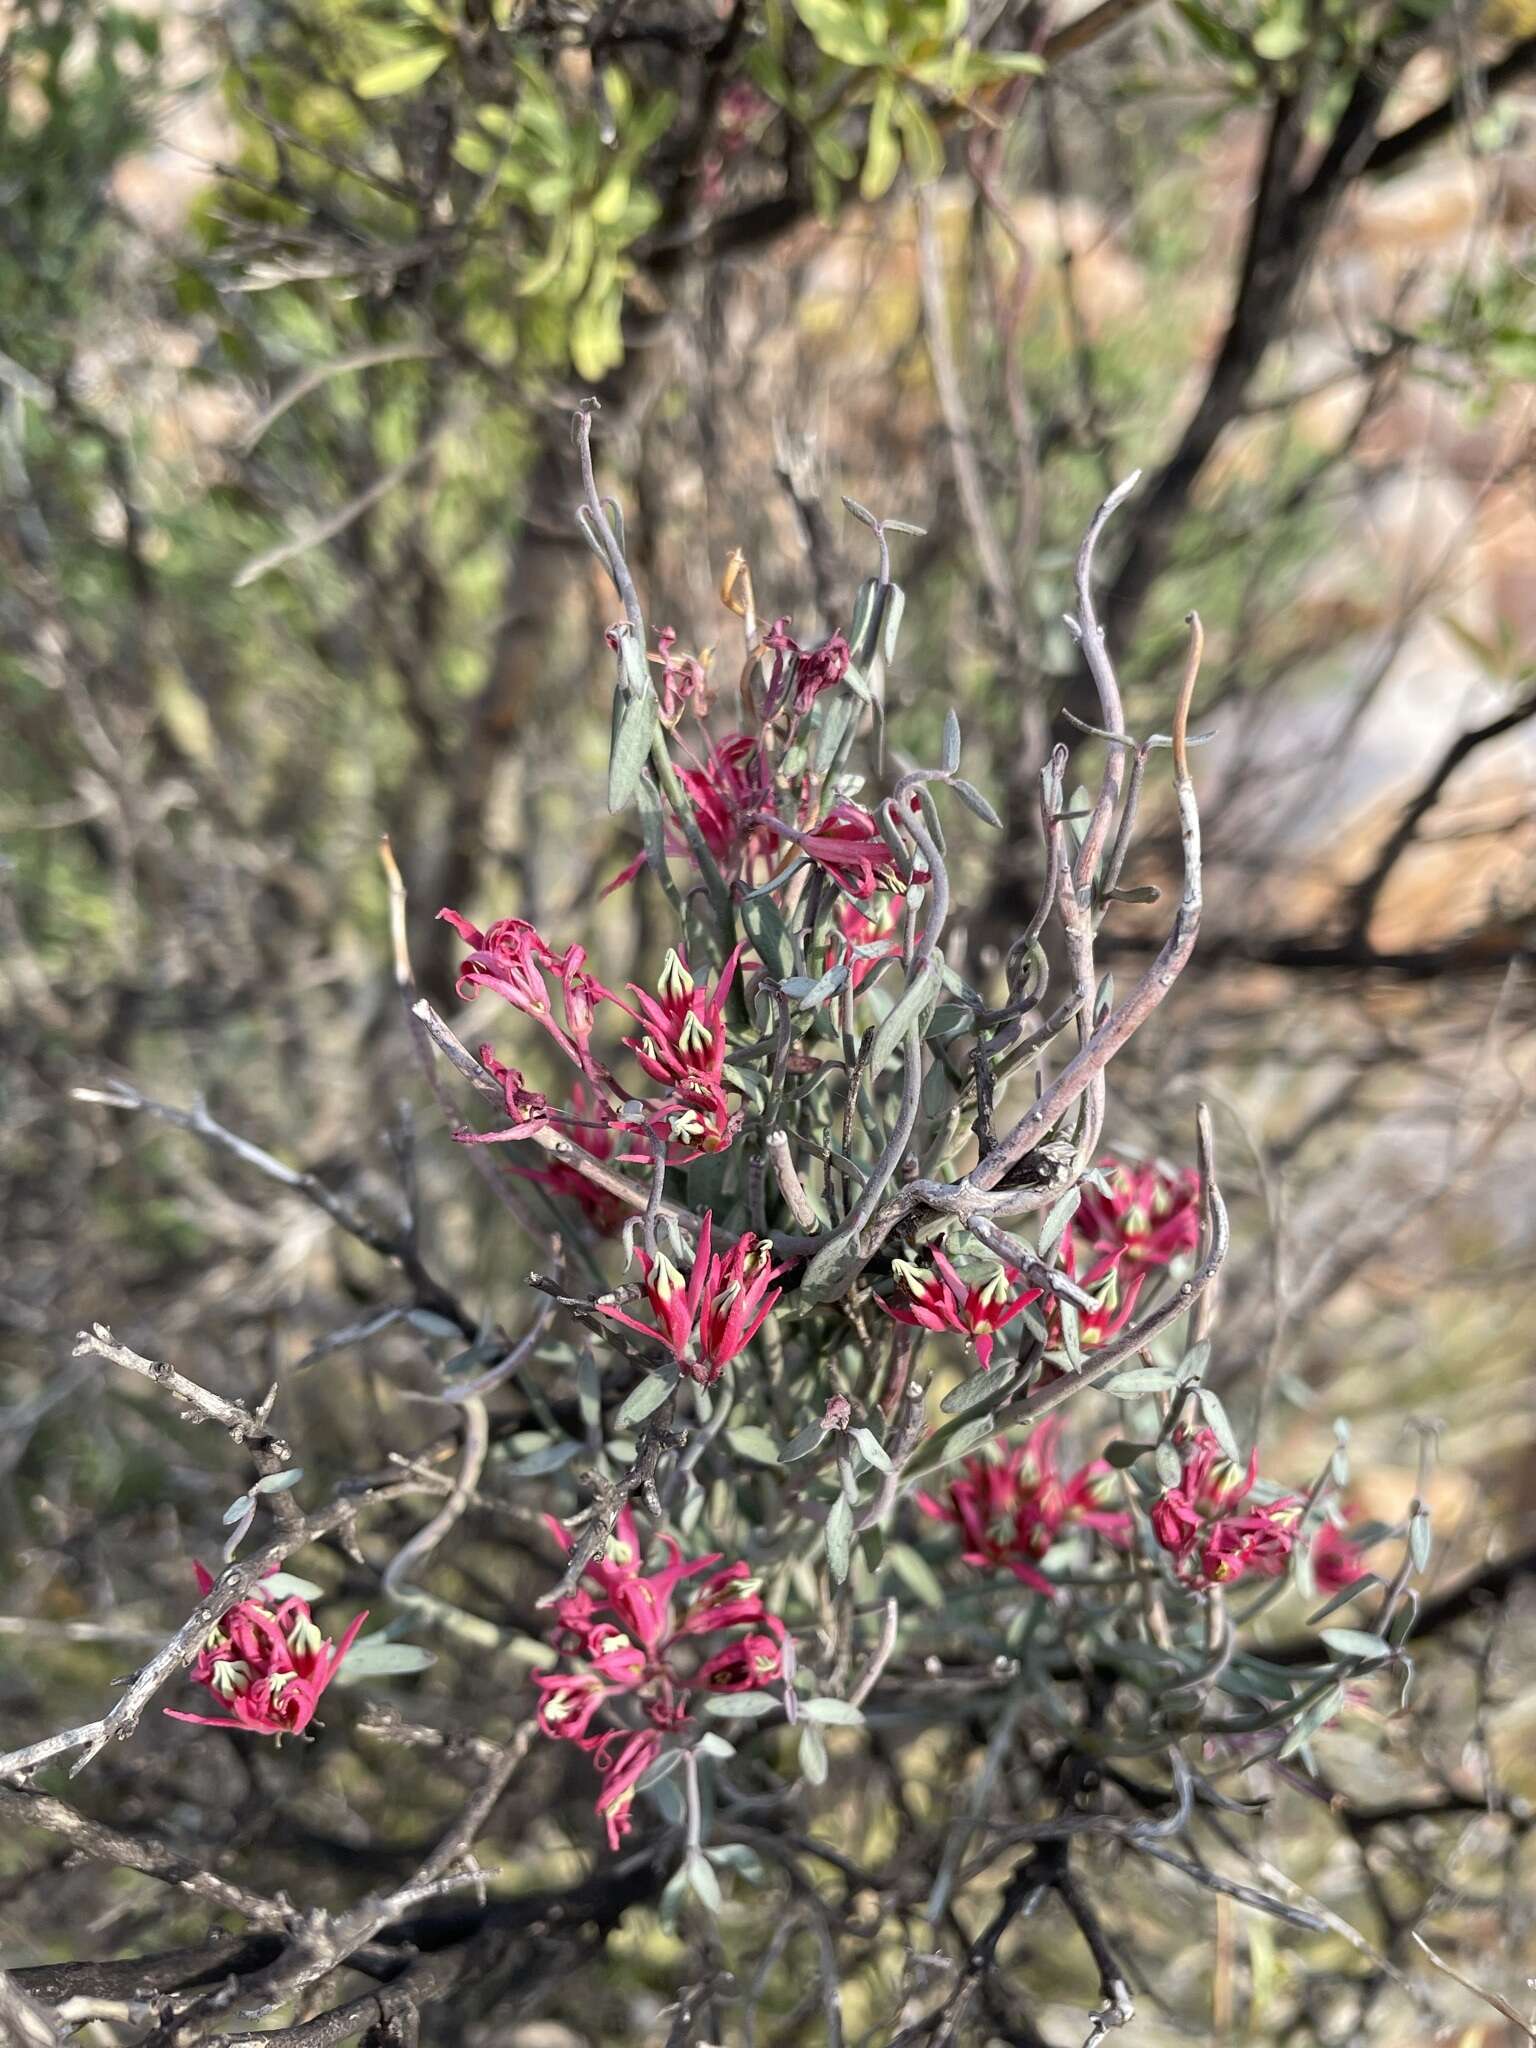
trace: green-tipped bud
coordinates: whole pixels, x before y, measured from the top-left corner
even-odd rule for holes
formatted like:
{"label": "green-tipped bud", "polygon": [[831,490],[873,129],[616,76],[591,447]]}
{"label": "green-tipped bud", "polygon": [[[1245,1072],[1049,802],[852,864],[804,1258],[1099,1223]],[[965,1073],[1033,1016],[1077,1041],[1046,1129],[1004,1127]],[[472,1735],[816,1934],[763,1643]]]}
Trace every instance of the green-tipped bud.
{"label": "green-tipped bud", "polygon": [[685,1017],[678,1032],[677,1042],[679,1050],[686,1054],[697,1052],[707,1053],[713,1045],[715,1035],[694,1012],[690,1011]]}
{"label": "green-tipped bud", "polygon": [[897,1258],[893,1263],[892,1270],[898,1281],[914,1299],[924,1300],[932,1289],[933,1280],[931,1275],[911,1262]]}
{"label": "green-tipped bud", "polygon": [[979,1292],[977,1298],[980,1305],[986,1308],[994,1308],[1003,1304],[1008,1297],[1010,1290],[1010,1283],[1004,1270],[1000,1266],[993,1276]]}
{"label": "green-tipped bud", "polygon": [[209,1677],[210,1687],[222,1698],[227,1699],[244,1694],[249,1686],[251,1673],[249,1664],[244,1660],[230,1658],[214,1660]]}
{"label": "green-tipped bud", "polygon": [[309,1614],[303,1613],[295,1615],[288,1633],[289,1642],[295,1656],[310,1657],[317,1653],[324,1640],[321,1632]]}
{"label": "green-tipped bud", "polygon": [[694,979],[675,949],[668,948],[657,984],[657,993],[664,1001],[671,1002],[686,1000],[693,992],[696,985]]}
{"label": "green-tipped bud", "polygon": [[686,1284],[683,1275],[664,1253],[658,1253],[648,1281],[649,1289],[656,1299],[664,1303],[670,1302],[676,1295],[684,1290]]}

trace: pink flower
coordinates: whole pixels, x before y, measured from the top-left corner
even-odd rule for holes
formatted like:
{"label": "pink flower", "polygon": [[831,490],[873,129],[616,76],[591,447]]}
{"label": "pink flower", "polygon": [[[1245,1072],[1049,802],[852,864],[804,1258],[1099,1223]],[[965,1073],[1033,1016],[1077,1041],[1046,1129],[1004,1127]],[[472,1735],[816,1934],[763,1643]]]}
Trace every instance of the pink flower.
{"label": "pink flower", "polygon": [[[702,840],[728,879],[761,879],[781,842],[774,819],[777,803],[773,773],[758,736],[737,732],[719,741],[698,766],[679,769],[679,780],[691,806]],[[688,839],[669,815],[664,824],[665,851],[674,858],[694,858]],[[629,883],[646,866],[648,857],[643,851],[605,888],[604,895]]]}
{"label": "pink flower", "polygon": [[[1091,1311],[1077,1310],[1079,1343],[1085,1351],[1099,1347],[1121,1332],[1131,1319],[1147,1276],[1145,1268],[1135,1269],[1123,1283],[1119,1271],[1124,1254],[1117,1250],[1095,1257],[1091,1251],[1082,1249],[1084,1241],[1070,1229],[1062,1247],[1061,1270],[1096,1299],[1097,1306]],[[1048,1321],[1049,1341],[1052,1348],[1061,1347],[1060,1310],[1053,1304]],[[1086,1260],[1086,1270],[1078,1270]]]}
{"label": "pink flower", "polygon": [[[585,973],[586,950],[574,944],[562,954],[553,950],[530,923],[516,918],[500,919],[484,932],[447,907],[439,912],[439,919],[450,924],[472,950],[459,968],[457,990],[468,1001],[482,988],[500,996],[547,1029],[566,1056],[591,1079],[611,1087],[611,1079],[591,1055],[590,1042],[597,1005],[612,998],[609,991]],[[547,975],[554,975],[560,984],[564,1025],[555,1022]]]}
{"label": "pink flower", "polygon": [[[771,1245],[748,1230],[726,1256],[712,1255],[709,1274],[702,1294],[698,1344],[702,1369],[691,1374],[706,1386],[713,1385],[726,1364],[738,1356],[757,1333],[783,1292],[771,1283],[787,1269],[785,1264],[773,1264]],[[713,1219],[707,1213],[699,1244],[701,1252]]]}
{"label": "pink flower", "polygon": [[[650,1254],[643,1250],[638,1253],[643,1275],[643,1290],[656,1324],[645,1323],[609,1302],[599,1302],[599,1312],[648,1338],[661,1341],[680,1364],[687,1361],[700,1299],[707,1277],[707,1258],[697,1256],[687,1279],[664,1253]],[[700,1252],[707,1252],[707,1235],[712,1224],[712,1211],[706,1217],[699,1243]]]}
{"label": "pink flower", "polygon": [[695,656],[675,653],[676,629],[668,627],[660,630],[657,635],[658,655],[662,673],[657,685],[662,721],[670,728],[674,726],[688,703],[696,699],[696,716],[705,716],[711,696],[705,665]]}
{"label": "pink flower", "polygon": [[717,1692],[738,1692],[759,1689],[779,1676],[782,1669],[782,1644],[774,1635],[753,1632],[705,1660],[695,1677],[699,1689]]}
{"label": "pink flower", "polygon": [[[753,876],[770,861],[781,840],[772,823],[762,815],[776,810],[773,777],[758,737],[736,732],[716,744],[699,768],[680,770],[680,780],[690,800],[704,843],[730,878]],[[677,850],[687,852],[685,840]]]}
{"label": "pink flower", "polygon": [[965,1281],[941,1250],[934,1249],[930,1254],[935,1271],[928,1272],[906,1260],[892,1262],[900,1292],[879,1299],[886,1312],[899,1321],[936,1331],[949,1330],[963,1334],[972,1342],[983,1369],[989,1369],[997,1333],[1040,1296],[1042,1289],[1022,1287],[1023,1274],[1015,1267],[999,1267],[985,1283],[976,1287]]}
{"label": "pink flower", "polygon": [[727,1050],[725,1010],[742,950],[739,946],[730,954],[717,984],[710,990],[701,989],[676,949],[667,951],[654,997],[630,984],[638,1008],[620,1003],[642,1027],[641,1033],[624,1041],[649,1077],[683,1092],[699,1083],[720,1084]]}
{"label": "pink flower", "polygon": [[1293,1548],[1303,1505],[1295,1496],[1244,1507],[1257,1478],[1257,1452],[1251,1453],[1246,1469],[1231,1464],[1210,1428],[1191,1431],[1181,1426],[1172,1439],[1181,1456],[1181,1478],[1155,1500],[1149,1514],[1157,1542],[1173,1556],[1181,1578],[1194,1587],[1233,1583],[1249,1573],[1271,1578],[1283,1572]]}
{"label": "pink flower", "polygon": [[[863,899],[882,889],[904,896],[910,883],[892,846],[886,841],[873,814],[845,798],[808,830],[791,833],[803,853],[816,863],[847,894]],[[929,879],[925,871],[916,871],[909,880],[923,883]]]}
{"label": "pink flower", "polygon": [[712,1386],[725,1366],[745,1349],[777,1302],[781,1290],[770,1285],[786,1268],[772,1263],[770,1246],[749,1230],[725,1256],[712,1252],[713,1211],[705,1213],[690,1275],[687,1280],[664,1254],[639,1253],[646,1297],[657,1322],[650,1326],[615,1306],[600,1303],[600,1313],[666,1345],[691,1379],[704,1386]]}
{"label": "pink flower", "polygon": [[1164,1266],[1180,1254],[1197,1249],[1200,1235],[1200,1179],[1192,1169],[1172,1177],[1154,1164],[1137,1167],[1105,1158],[1098,1165],[1112,1179],[1112,1193],[1105,1195],[1087,1183],[1071,1227],[1099,1251],[1118,1252],[1127,1266]]}
{"label": "pink flower", "polygon": [[[765,1609],[744,1561],[717,1570],[719,1554],[685,1562],[674,1538],[662,1537],[666,1558],[660,1569],[645,1572],[633,1512],[627,1505],[618,1517],[605,1555],[588,1564],[585,1584],[556,1603],[553,1641],[575,1670],[537,1673],[539,1726],[551,1739],[572,1741],[591,1756],[605,1783],[595,1805],[614,1848],[629,1828],[634,1789],[662,1748],[663,1735],[688,1723],[694,1693],[757,1689],[782,1677],[787,1636],[782,1623]],[[643,1723],[592,1733],[595,1717],[618,1704]],[[680,1616],[674,1611],[680,1584],[707,1572],[712,1574]],[[747,1633],[700,1658],[697,1639],[737,1629]],[[564,1549],[572,1547],[570,1533],[549,1516],[548,1525]]]}
{"label": "pink flower", "polygon": [[[1362,1547],[1332,1522],[1324,1520],[1313,1535],[1310,1557],[1315,1584],[1320,1592],[1327,1594],[1338,1592],[1362,1578],[1366,1572]],[[1345,1510],[1346,1521],[1355,1519],[1354,1510]]]}
{"label": "pink flower", "polygon": [[[647,1135],[665,1146],[667,1163],[678,1167],[699,1157],[726,1150],[743,1126],[742,1111],[731,1109],[722,1084],[702,1075],[682,1083],[662,1099],[642,1105],[639,1115],[610,1114],[608,1125],[612,1131]],[[624,1163],[648,1163],[652,1155],[650,1149],[630,1149],[616,1156]]]}
{"label": "pink flower", "polygon": [[503,1088],[506,1114],[511,1121],[511,1128],[483,1132],[465,1129],[453,1132],[455,1140],[462,1143],[494,1143],[525,1140],[550,1126],[552,1119],[546,1097],[526,1087],[521,1072],[501,1062],[489,1044],[482,1044],[478,1049],[479,1062]]}
{"label": "pink flower", "polygon": [[596,1803],[596,1812],[604,1819],[610,1848],[615,1851],[632,1826],[632,1808],[637,1782],[654,1762],[662,1747],[662,1736],[651,1730],[635,1732],[616,1730],[583,1744],[606,1783]]}
{"label": "pink flower", "polygon": [[[803,650],[788,632],[788,616],[779,618],[763,636],[762,647],[775,655],[763,701],[763,718],[771,719],[791,702],[797,719],[809,711],[821,693],[841,682],[850,665],[851,651],[842,633],[835,633],[820,648]],[[792,680],[794,688],[791,700],[788,687]]]}
{"label": "pink flower", "polygon": [[1049,1418],[1000,1461],[984,1457],[967,1459],[963,1477],[951,1483],[947,1505],[927,1493],[916,1496],[921,1511],[960,1528],[967,1542],[962,1558],[969,1564],[1007,1569],[1022,1583],[1052,1598],[1056,1590],[1037,1565],[1063,1533],[1075,1528],[1089,1529],[1118,1545],[1128,1541],[1132,1526],[1130,1513],[1111,1507],[1113,1474],[1104,1460],[1091,1461],[1065,1480],[1057,1463],[1059,1422]]}
{"label": "pink flower", "polygon": [[594,1715],[605,1699],[624,1688],[607,1684],[594,1672],[535,1674],[535,1683],[543,1691],[536,1717],[542,1732],[553,1739],[580,1740],[585,1734]]}
{"label": "pink flower", "polygon": [[[305,1600],[292,1595],[271,1606],[251,1596],[225,1613],[208,1636],[190,1674],[230,1711],[216,1717],[165,1708],[168,1717],[201,1725],[232,1728],[279,1737],[303,1732],[313,1719],[321,1697],[367,1618],[366,1611],[353,1619],[337,1645],[322,1637]],[[201,1564],[194,1564],[200,1596],[206,1596],[217,1583]]]}

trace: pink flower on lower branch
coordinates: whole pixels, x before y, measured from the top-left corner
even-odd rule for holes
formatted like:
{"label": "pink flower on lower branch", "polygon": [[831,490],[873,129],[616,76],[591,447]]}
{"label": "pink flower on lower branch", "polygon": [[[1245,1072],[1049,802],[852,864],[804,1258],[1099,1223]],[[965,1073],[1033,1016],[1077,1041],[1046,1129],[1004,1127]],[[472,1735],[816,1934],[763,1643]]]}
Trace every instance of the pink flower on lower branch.
{"label": "pink flower on lower branch", "polygon": [[[191,1671],[192,1678],[229,1709],[226,1715],[212,1716],[165,1708],[168,1717],[201,1725],[232,1728],[276,1736],[301,1733],[313,1720],[319,1701],[367,1618],[366,1611],[353,1618],[338,1644],[322,1637],[304,1598],[292,1595],[270,1606],[254,1596],[241,1601],[222,1616],[210,1633]],[[217,1582],[200,1563],[195,1568],[200,1595],[206,1596]]]}
{"label": "pink flower on lower branch", "polygon": [[1257,1476],[1257,1452],[1252,1453],[1245,1469],[1228,1461],[1211,1429],[1190,1430],[1180,1427],[1172,1440],[1181,1457],[1181,1478],[1155,1500],[1149,1513],[1157,1542],[1174,1557],[1180,1577],[1196,1588],[1232,1584],[1248,1574],[1273,1578],[1284,1572],[1296,1540],[1304,1503],[1292,1495],[1261,1504],[1249,1502]]}
{"label": "pink flower on lower branch", "polygon": [[632,1807],[638,1783],[662,1749],[662,1736],[651,1729],[637,1732],[616,1730],[581,1744],[606,1782],[595,1804],[595,1811],[605,1822],[610,1849],[616,1850],[632,1825]]}
{"label": "pink flower on lower branch", "polygon": [[915,870],[910,877],[870,811],[845,798],[810,828],[789,833],[799,848],[840,888],[856,898],[866,899],[882,889],[903,896],[912,882],[926,883],[930,878],[925,870]]}
{"label": "pink flower on lower branch", "polygon": [[[1362,1546],[1332,1522],[1324,1520],[1313,1537],[1310,1556],[1315,1584],[1320,1593],[1332,1594],[1354,1584],[1366,1575]],[[1346,1522],[1354,1519],[1354,1510],[1344,1510]]]}
{"label": "pink flower on lower branch", "polygon": [[979,1287],[966,1282],[942,1251],[935,1249],[930,1254],[933,1271],[899,1259],[892,1263],[899,1291],[880,1298],[881,1307],[896,1320],[934,1331],[955,1331],[973,1343],[981,1367],[989,1369],[997,1333],[1041,1296],[1041,1288],[1025,1288],[1021,1271],[1014,1267],[1000,1267]]}
{"label": "pink flower on lower branch", "polygon": [[[591,1757],[606,1781],[596,1804],[614,1848],[629,1829],[635,1787],[662,1747],[663,1735],[690,1722],[695,1695],[755,1690],[782,1677],[788,1635],[779,1619],[767,1611],[744,1561],[717,1570],[719,1554],[685,1562],[675,1538],[663,1536],[664,1563],[645,1572],[633,1511],[627,1506],[618,1517],[606,1553],[587,1566],[584,1585],[557,1603],[552,1640],[574,1669],[538,1674],[540,1728],[553,1739],[573,1741]],[[675,1611],[679,1586],[707,1571],[711,1574],[681,1613]],[[703,1640],[740,1628],[747,1632],[714,1651],[701,1654]],[[592,1733],[593,1720],[603,1711],[625,1715],[624,1725]],[[555,1538],[568,1550],[573,1540],[562,1524],[547,1517]]]}
{"label": "pink flower on lower branch", "polygon": [[602,1314],[666,1345],[689,1378],[706,1387],[714,1384],[723,1368],[751,1342],[782,1292],[771,1284],[787,1268],[773,1263],[770,1245],[750,1231],[742,1235],[727,1255],[712,1252],[713,1212],[706,1212],[688,1279],[664,1254],[640,1253],[646,1298],[657,1321],[652,1327],[611,1304],[600,1304]]}
{"label": "pink flower on lower branch", "polygon": [[[679,1085],[660,1100],[641,1104],[634,1114],[612,1113],[608,1126],[615,1134],[643,1134],[665,1146],[668,1165],[680,1166],[727,1149],[742,1127],[743,1113],[731,1110],[723,1086],[705,1076],[697,1076]],[[634,1147],[615,1155],[622,1163],[648,1163],[653,1156],[652,1149]]]}
{"label": "pink flower on lower branch", "polygon": [[[1110,1341],[1130,1323],[1148,1273],[1142,1268],[1123,1274],[1123,1252],[1113,1251],[1098,1256],[1070,1228],[1062,1247],[1061,1270],[1096,1300],[1093,1310],[1078,1310],[1078,1338],[1083,1351],[1090,1351]],[[1060,1310],[1053,1304],[1049,1320],[1049,1347],[1061,1348]]]}
{"label": "pink flower on lower branch", "polygon": [[1038,1565],[1060,1537],[1076,1529],[1091,1531],[1119,1546],[1129,1540],[1132,1524],[1130,1513],[1112,1506],[1114,1474],[1104,1460],[1093,1460],[1066,1477],[1058,1464],[1059,1422],[1046,1420],[1000,1460],[982,1456],[966,1459],[962,1477],[951,1484],[947,1503],[924,1493],[916,1497],[922,1512],[960,1528],[968,1546],[961,1555],[968,1564],[1005,1569],[1034,1590],[1053,1598],[1057,1590]]}
{"label": "pink flower on lower branch", "polygon": [[1190,1169],[1173,1176],[1154,1164],[1133,1166],[1107,1158],[1097,1163],[1111,1183],[1108,1195],[1085,1182],[1081,1200],[1071,1228],[1101,1252],[1118,1252],[1128,1268],[1166,1266],[1177,1255],[1195,1250],[1200,1242],[1200,1176]]}

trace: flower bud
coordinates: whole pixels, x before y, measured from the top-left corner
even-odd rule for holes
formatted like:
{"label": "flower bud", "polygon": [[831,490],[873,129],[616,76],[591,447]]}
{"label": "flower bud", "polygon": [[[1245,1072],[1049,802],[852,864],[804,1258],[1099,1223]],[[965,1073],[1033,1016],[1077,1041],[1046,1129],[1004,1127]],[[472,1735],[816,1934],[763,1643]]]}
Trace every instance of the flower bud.
{"label": "flower bud", "polygon": [[220,1658],[213,1662],[209,1675],[208,1682],[212,1690],[225,1699],[243,1694],[249,1687],[251,1672],[249,1664],[245,1660],[230,1658]]}
{"label": "flower bud", "polygon": [[1011,1284],[1005,1271],[1000,1266],[989,1281],[978,1291],[977,1298],[978,1304],[985,1308],[993,1308],[1004,1302],[1009,1296]]}
{"label": "flower bud", "polygon": [[658,1254],[648,1281],[648,1288],[658,1301],[666,1304],[685,1288],[684,1277],[663,1252]]}
{"label": "flower bud", "polygon": [[690,1011],[684,1018],[678,1033],[677,1043],[680,1051],[686,1054],[698,1052],[707,1053],[714,1043],[714,1034],[694,1012]]}
{"label": "flower bud", "polygon": [[324,1638],[308,1611],[295,1614],[288,1633],[289,1643],[296,1657],[310,1657],[320,1651]]}
{"label": "flower bud", "polygon": [[933,1276],[911,1262],[903,1259],[895,1259],[891,1269],[901,1285],[915,1300],[926,1301],[937,1285]]}
{"label": "flower bud", "polygon": [[682,1002],[692,995],[696,985],[693,977],[674,948],[668,948],[657,984],[657,992],[664,1002]]}

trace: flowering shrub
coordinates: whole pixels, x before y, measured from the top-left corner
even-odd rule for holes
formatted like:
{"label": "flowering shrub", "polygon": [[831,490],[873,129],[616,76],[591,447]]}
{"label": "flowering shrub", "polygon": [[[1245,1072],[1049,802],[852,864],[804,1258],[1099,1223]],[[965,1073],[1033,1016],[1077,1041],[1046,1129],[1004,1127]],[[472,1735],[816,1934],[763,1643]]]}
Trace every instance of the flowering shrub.
{"label": "flowering shrub", "polygon": [[[543,1732],[586,1749],[605,1779],[597,1804],[612,1841],[632,1828],[638,1791],[685,1827],[687,1851],[667,1898],[715,1896],[699,1786],[732,1746],[700,1714],[799,1727],[799,1771],[824,1774],[823,1723],[856,1721],[946,1629],[888,1589],[927,1587],[946,1562],[906,1511],[961,1531],[958,1557],[1006,1639],[1022,1597],[1050,1603],[1045,1630],[1079,1661],[1136,1626],[1140,1603],[1111,1596],[1148,1572],[1161,1579],[1163,1624],[1147,1651],[1167,1682],[1252,1701],[1249,1662],[1213,1605],[1242,1579],[1281,1581],[1300,1559],[1305,1593],[1366,1584],[1327,1504],[1343,1456],[1303,1495],[1260,1483],[1211,1380],[1212,1343],[1176,1335],[1220,1268],[1228,1232],[1205,1123],[1199,1164],[1171,1168],[1100,1154],[1109,1061],[1161,1001],[1193,947],[1200,911],[1199,832],[1185,733],[1195,662],[1176,708],[1171,744],[1186,869],[1182,896],[1158,959],[1116,1008],[1100,1002],[1092,956],[1135,811],[1121,744],[1109,748],[1098,792],[1069,831],[1061,749],[1044,774],[1045,893],[998,1001],[972,988],[944,944],[952,888],[945,802],[994,823],[988,801],[959,775],[960,737],[951,714],[938,767],[908,770],[885,795],[854,759],[901,623],[887,536],[906,529],[855,508],[881,547],[846,632],[809,646],[785,617],[747,637],[742,729],[713,736],[709,671],[662,634],[651,654],[634,584],[592,474],[583,412],[584,528],[625,608],[606,636],[617,660],[610,807],[638,806],[645,849],[620,880],[660,887],[678,924],[652,983],[614,996],[575,947],[505,916],[483,934],[453,907],[441,913],[470,944],[459,993],[497,996],[540,1026],[568,1069],[546,1105],[492,1055],[481,1056],[511,1122],[466,1138],[530,1141],[540,1128],[585,1129],[584,1156],[651,1170],[627,1186],[626,1279],[558,1303],[604,1347],[605,1458],[590,1505],[556,1527],[569,1567],[550,1597],[561,1667],[539,1675]],[[1049,966],[1039,935],[1055,919],[1071,970],[1070,1000],[1031,1047],[1072,1034],[1053,1079],[1001,1129],[1002,1093],[1024,1022],[1043,1015]],[[1315,1684],[1281,1685],[1260,1722],[1287,1743],[1346,1704],[1345,1678],[1394,1658],[1389,1605],[1379,1643]],[[1076,622],[1114,734],[1120,705],[1091,606],[1092,547],[1110,501],[1083,550]],[[683,1561],[704,1527],[726,1542],[745,1555],[674,1618],[675,1589],[720,1562],[721,1547]],[[597,1222],[582,1158],[566,1150],[563,1189]],[[885,1597],[891,1633],[859,1649],[861,1607]],[[1159,1724],[1154,1697],[1115,1710],[1139,1743]],[[1065,1461],[1064,1401],[1100,1389],[1080,1410],[1078,1462]],[[701,1631],[745,1629],[736,1644],[680,1666]],[[1202,1730],[1218,1747],[1255,1718],[1211,1710]],[[670,1767],[679,1751],[690,1764],[679,1804]],[[790,1627],[813,1648],[798,1664],[788,1655]]]}
{"label": "flowering shrub", "polygon": [[[452,1643],[516,1652],[523,1730],[478,1744],[489,1774],[405,1903],[450,1883],[527,1747],[550,1768],[573,1752],[615,1864],[569,1925],[650,1899],[672,1929],[697,1929],[712,1982],[725,1939],[755,1929],[730,1972],[772,1967],[775,1912],[822,1915],[817,1859],[873,1894],[826,1783],[875,1731],[883,1770],[912,1736],[982,1729],[986,1762],[897,1847],[913,1864],[879,1893],[902,1927],[914,2040],[954,2040],[1013,1920],[1051,1894],[1082,1936],[1100,1980],[1092,2040],[1129,2018],[1132,1996],[1090,1879],[1095,1840],[1204,1882],[1206,1864],[1176,1847],[1203,1814],[1244,1815],[1232,1777],[1309,1769],[1316,1734],[1406,1674],[1411,1574],[1429,1554],[1422,1508],[1396,1533],[1350,1519],[1343,1431],[1320,1472],[1285,1489],[1265,1479],[1227,1404],[1247,1397],[1220,1345],[1214,1288],[1230,1239],[1209,1117],[1200,1110],[1186,1160],[1171,1168],[1105,1148],[1113,1064],[1177,985],[1201,923],[1200,824],[1186,730],[1198,673],[1199,621],[1167,734],[1133,740],[1092,600],[1094,546],[1121,493],[1100,509],[1079,556],[1073,628],[1100,695],[1102,755],[1094,787],[1070,798],[1064,746],[1041,770],[1039,898],[1000,967],[978,988],[949,924],[957,887],[997,815],[962,773],[958,719],[945,716],[935,763],[883,777],[877,730],[904,609],[889,550],[906,527],[850,503],[879,546],[845,629],[814,645],[782,617],[761,628],[737,570],[725,590],[745,636],[735,731],[713,730],[717,667],[648,632],[612,505],[599,495],[581,411],[582,529],[619,596],[607,799],[643,842],[619,883],[649,893],[666,932],[636,977],[520,916],[440,912],[464,946],[456,989],[488,1036],[476,1055],[412,985],[400,891],[396,965],[420,1048],[476,1091],[480,1126],[454,1131],[542,1249],[530,1302],[471,1313],[425,1268],[416,1238],[353,1225],[416,1289],[404,1321],[455,1343],[438,1392],[460,1444],[455,1478],[421,1459],[305,1515],[268,1420],[98,1336],[86,1345],[164,1383],[258,1457],[260,1474],[231,1509],[233,1559],[271,1493],[276,1534],[218,1613],[206,1572],[201,1611],[104,1720],[0,1759],[15,1774],[78,1746],[92,1756],[180,1663],[223,1711],[175,1718],[273,1735],[306,1733],[340,1664],[379,1676],[423,1669],[427,1653],[390,1639],[322,1638],[304,1594],[266,1586],[271,1561],[410,1493],[436,1489],[432,1514],[381,1570],[381,1594]],[[1169,752],[1184,874],[1160,944],[1140,975],[1114,990],[1095,964],[1155,757]],[[462,1586],[417,1583],[471,1504],[510,1507],[551,1539],[533,1598],[539,1633],[460,1606]],[[858,1938],[850,1910],[817,1925],[824,2000],[835,2015],[839,1943]],[[331,1922],[338,1960],[382,1929],[398,1897]],[[979,1928],[931,1995],[916,1959],[963,1924]],[[1364,1567],[1364,1549],[1397,1534],[1407,1542],[1386,1583]],[[1289,1595],[1289,1647],[1273,1649],[1265,1616]],[[1001,1786],[1018,1826],[993,1835],[987,1802]],[[1000,1844],[1023,1849],[1000,1889],[988,1876]],[[309,1949],[295,1949],[285,1984],[309,1985]]]}

